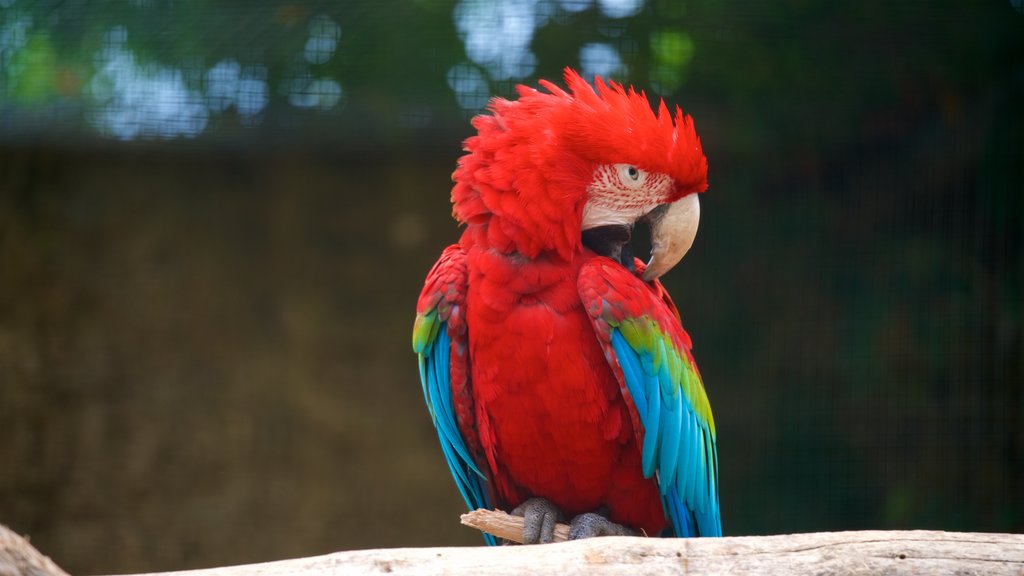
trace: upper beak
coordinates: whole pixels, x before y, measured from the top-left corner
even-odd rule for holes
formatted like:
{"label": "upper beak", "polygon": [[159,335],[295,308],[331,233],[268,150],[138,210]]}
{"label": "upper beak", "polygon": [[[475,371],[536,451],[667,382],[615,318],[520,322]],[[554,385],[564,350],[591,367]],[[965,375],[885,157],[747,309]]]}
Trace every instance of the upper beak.
{"label": "upper beak", "polygon": [[698,226],[700,209],[697,193],[690,193],[675,202],[658,206],[644,217],[649,223],[651,234],[651,257],[643,273],[643,279],[649,282],[659,278],[678,263],[690,248],[694,240]]}

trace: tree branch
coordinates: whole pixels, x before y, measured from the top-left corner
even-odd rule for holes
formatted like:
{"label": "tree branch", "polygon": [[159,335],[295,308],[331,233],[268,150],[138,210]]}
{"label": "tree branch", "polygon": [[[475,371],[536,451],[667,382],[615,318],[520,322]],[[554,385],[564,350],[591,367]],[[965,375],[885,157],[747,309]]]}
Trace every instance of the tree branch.
{"label": "tree branch", "polygon": [[[506,540],[520,544],[523,543],[523,531],[525,522],[523,517],[515,516],[496,510],[477,509],[460,516],[461,524],[493,535]],[[567,542],[570,529],[569,525],[558,522],[555,526],[553,542]]]}

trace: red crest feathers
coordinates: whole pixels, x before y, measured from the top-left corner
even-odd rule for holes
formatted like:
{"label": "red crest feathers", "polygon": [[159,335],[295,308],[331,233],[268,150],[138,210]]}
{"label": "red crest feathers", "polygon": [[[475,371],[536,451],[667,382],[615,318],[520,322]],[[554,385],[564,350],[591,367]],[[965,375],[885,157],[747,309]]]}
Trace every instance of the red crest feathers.
{"label": "red crest feathers", "polygon": [[504,252],[512,250],[531,257],[551,248],[567,258],[580,248],[580,223],[586,188],[598,164],[624,163],[634,165],[650,172],[668,174],[675,182],[675,197],[706,190],[707,164],[691,118],[676,107],[674,116],[662,100],[656,114],[644,93],[597,77],[593,88],[575,70],[565,69],[567,91],[546,80],[539,81],[546,92],[518,85],[518,100],[494,98],[488,106],[492,114],[475,116],[472,123],[479,133],[464,142],[465,152],[453,176],[456,184],[452,192],[455,217],[470,227],[467,233],[476,240]]}
{"label": "red crest feathers", "polygon": [[[565,68],[565,81],[571,93],[565,92],[551,82],[541,79],[540,84],[563,102],[561,114],[554,128],[564,134],[565,144],[595,163],[625,163],[634,165],[649,171],[667,174],[676,181],[680,196],[693,192],[704,192],[707,187],[707,163],[691,117],[684,114],[678,105],[672,115],[663,100],[659,101],[657,115],[652,109],[645,92],[638,93],[631,87],[627,89],[615,82],[606,82],[599,76],[595,78],[596,90],[572,69]],[[527,97],[521,88],[520,95]]]}

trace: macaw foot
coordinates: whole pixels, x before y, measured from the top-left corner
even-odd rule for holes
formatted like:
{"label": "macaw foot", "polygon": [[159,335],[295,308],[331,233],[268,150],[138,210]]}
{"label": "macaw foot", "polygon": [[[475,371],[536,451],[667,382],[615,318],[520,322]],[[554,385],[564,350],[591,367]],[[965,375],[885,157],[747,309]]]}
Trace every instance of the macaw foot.
{"label": "macaw foot", "polygon": [[554,530],[556,522],[564,516],[559,508],[547,499],[537,497],[528,499],[522,504],[514,509],[510,514],[523,517],[525,521],[523,533],[523,544],[549,543],[553,541]]}
{"label": "macaw foot", "polygon": [[569,540],[573,540],[601,536],[635,536],[641,533],[624,526],[613,522],[604,516],[598,513],[585,513],[575,517],[570,524]]}

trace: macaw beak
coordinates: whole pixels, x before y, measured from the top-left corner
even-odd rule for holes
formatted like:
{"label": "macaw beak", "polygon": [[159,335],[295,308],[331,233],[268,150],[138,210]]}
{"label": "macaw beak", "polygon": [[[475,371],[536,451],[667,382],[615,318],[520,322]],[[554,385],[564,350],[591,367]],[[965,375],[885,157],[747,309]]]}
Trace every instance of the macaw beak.
{"label": "macaw beak", "polygon": [[670,204],[660,205],[642,218],[649,223],[651,235],[651,257],[643,273],[643,279],[648,282],[658,279],[680,261],[693,244],[698,227],[700,210],[697,193],[691,193]]}

